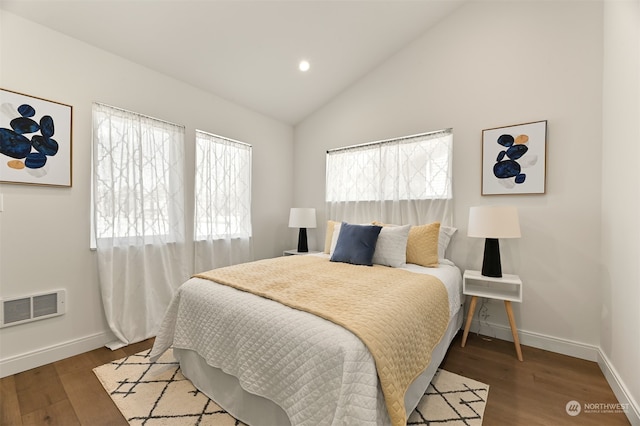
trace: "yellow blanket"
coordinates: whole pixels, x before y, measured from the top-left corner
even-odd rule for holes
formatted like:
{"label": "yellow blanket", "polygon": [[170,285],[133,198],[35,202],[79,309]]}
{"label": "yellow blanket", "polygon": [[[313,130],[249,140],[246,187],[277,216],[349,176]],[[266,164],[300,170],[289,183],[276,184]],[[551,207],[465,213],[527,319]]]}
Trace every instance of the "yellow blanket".
{"label": "yellow blanket", "polygon": [[393,426],[406,425],[404,397],[409,385],[429,364],[433,348],[439,343],[447,327],[449,316],[449,308],[447,292],[443,284],[435,277],[377,265],[371,267],[332,262],[325,258],[314,256],[286,256],[221,268],[194,275],[277,301],[288,306],[314,314],[344,327],[359,337],[370,351],[374,359],[389,416]]}

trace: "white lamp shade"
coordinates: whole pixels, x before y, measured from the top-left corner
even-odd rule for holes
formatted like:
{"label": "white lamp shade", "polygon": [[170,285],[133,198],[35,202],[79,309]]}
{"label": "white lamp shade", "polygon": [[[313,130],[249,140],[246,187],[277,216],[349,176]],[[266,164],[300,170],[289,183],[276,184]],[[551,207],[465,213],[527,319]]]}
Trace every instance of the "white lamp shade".
{"label": "white lamp shade", "polygon": [[289,223],[289,228],[316,228],[316,213],[315,208],[291,208],[290,212]]}
{"label": "white lamp shade", "polygon": [[516,206],[479,206],[470,208],[468,228],[468,236],[482,238],[520,238],[521,234],[520,230],[518,212]]}

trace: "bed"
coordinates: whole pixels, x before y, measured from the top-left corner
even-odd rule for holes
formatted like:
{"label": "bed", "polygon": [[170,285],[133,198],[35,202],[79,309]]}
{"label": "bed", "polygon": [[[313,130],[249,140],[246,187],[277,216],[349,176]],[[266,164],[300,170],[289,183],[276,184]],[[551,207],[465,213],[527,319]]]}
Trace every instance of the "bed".
{"label": "bed", "polygon": [[[403,424],[419,402],[462,323],[461,272],[438,251],[438,236],[436,232],[436,263],[428,267],[404,261],[382,259],[395,266],[375,264],[371,267],[334,260],[341,248],[334,237],[328,253],[263,260],[240,266],[219,269],[195,276],[182,285],[170,305],[158,332],[151,355],[154,360],[171,347],[184,375],[200,390],[239,420],[253,426],[360,424]],[[383,366],[379,352],[402,347],[393,353],[421,347],[421,338],[411,341],[397,332],[381,331],[382,335],[392,335],[388,343],[382,342],[376,350],[358,328],[348,329],[341,318],[335,319],[289,301],[243,288],[248,276],[240,275],[239,284],[230,283],[226,274],[244,273],[251,269],[258,281],[270,281],[265,287],[273,287],[274,279],[283,269],[295,271],[295,289],[303,282],[315,280],[305,292],[328,292],[322,284],[334,279],[329,276],[371,275],[382,278],[375,288],[395,295],[411,281],[428,280],[445,295],[443,300],[425,310],[427,317],[440,310],[447,313],[437,332],[428,332],[429,350],[410,354],[410,361],[416,360],[414,370],[408,373],[411,380],[398,390],[402,400],[390,407],[388,379],[376,368]],[[382,251],[391,234],[403,234],[408,254],[408,228],[380,231],[377,250]],[[373,295],[366,305],[375,306],[367,320],[380,316],[387,296]],[[358,310],[357,301],[346,302]],[[381,288],[387,282],[396,287]],[[341,235],[337,228],[333,235]]]}

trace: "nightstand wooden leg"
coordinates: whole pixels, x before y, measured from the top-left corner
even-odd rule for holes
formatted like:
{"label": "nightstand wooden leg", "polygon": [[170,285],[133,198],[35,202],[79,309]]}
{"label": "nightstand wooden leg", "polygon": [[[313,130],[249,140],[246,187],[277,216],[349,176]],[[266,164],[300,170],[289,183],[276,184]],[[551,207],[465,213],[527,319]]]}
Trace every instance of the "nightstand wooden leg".
{"label": "nightstand wooden leg", "polygon": [[519,339],[514,316],[512,309],[511,302],[506,300],[504,302],[512,333],[513,338],[518,360],[523,362],[523,358],[520,345]]}
{"label": "nightstand wooden leg", "polygon": [[461,347],[465,347],[466,342],[471,323],[475,309],[478,297],[476,296],[472,296],[469,309],[467,316],[466,322],[463,335]]}

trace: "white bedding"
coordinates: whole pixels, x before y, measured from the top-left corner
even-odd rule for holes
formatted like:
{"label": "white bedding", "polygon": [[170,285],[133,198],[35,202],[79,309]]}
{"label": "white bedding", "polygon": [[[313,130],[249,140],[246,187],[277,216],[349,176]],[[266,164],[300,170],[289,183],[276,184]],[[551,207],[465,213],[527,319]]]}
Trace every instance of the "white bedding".
{"label": "white bedding", "polygon": [[[209,365],[237,378],[241,387],[249,393],[265,397],[282,408],[293,425],[350,424],[390,424],[380,389],[373,359],[367,348],[356,336],[343,328],[314,315],[287,307],[276,302],[203,279],[193,278],[180,287],[169,308],[157,336],[151,355],[155,359],[170,347],[196,352]],[[444,283],[449,295],[450,317],[456,316],[460,308],[461,294],[461,273],[454,265],[443,265],[438,268],[425,268],[414,265],[405,265],[404,269],[419,273],[429,273],[436,276]]]}

